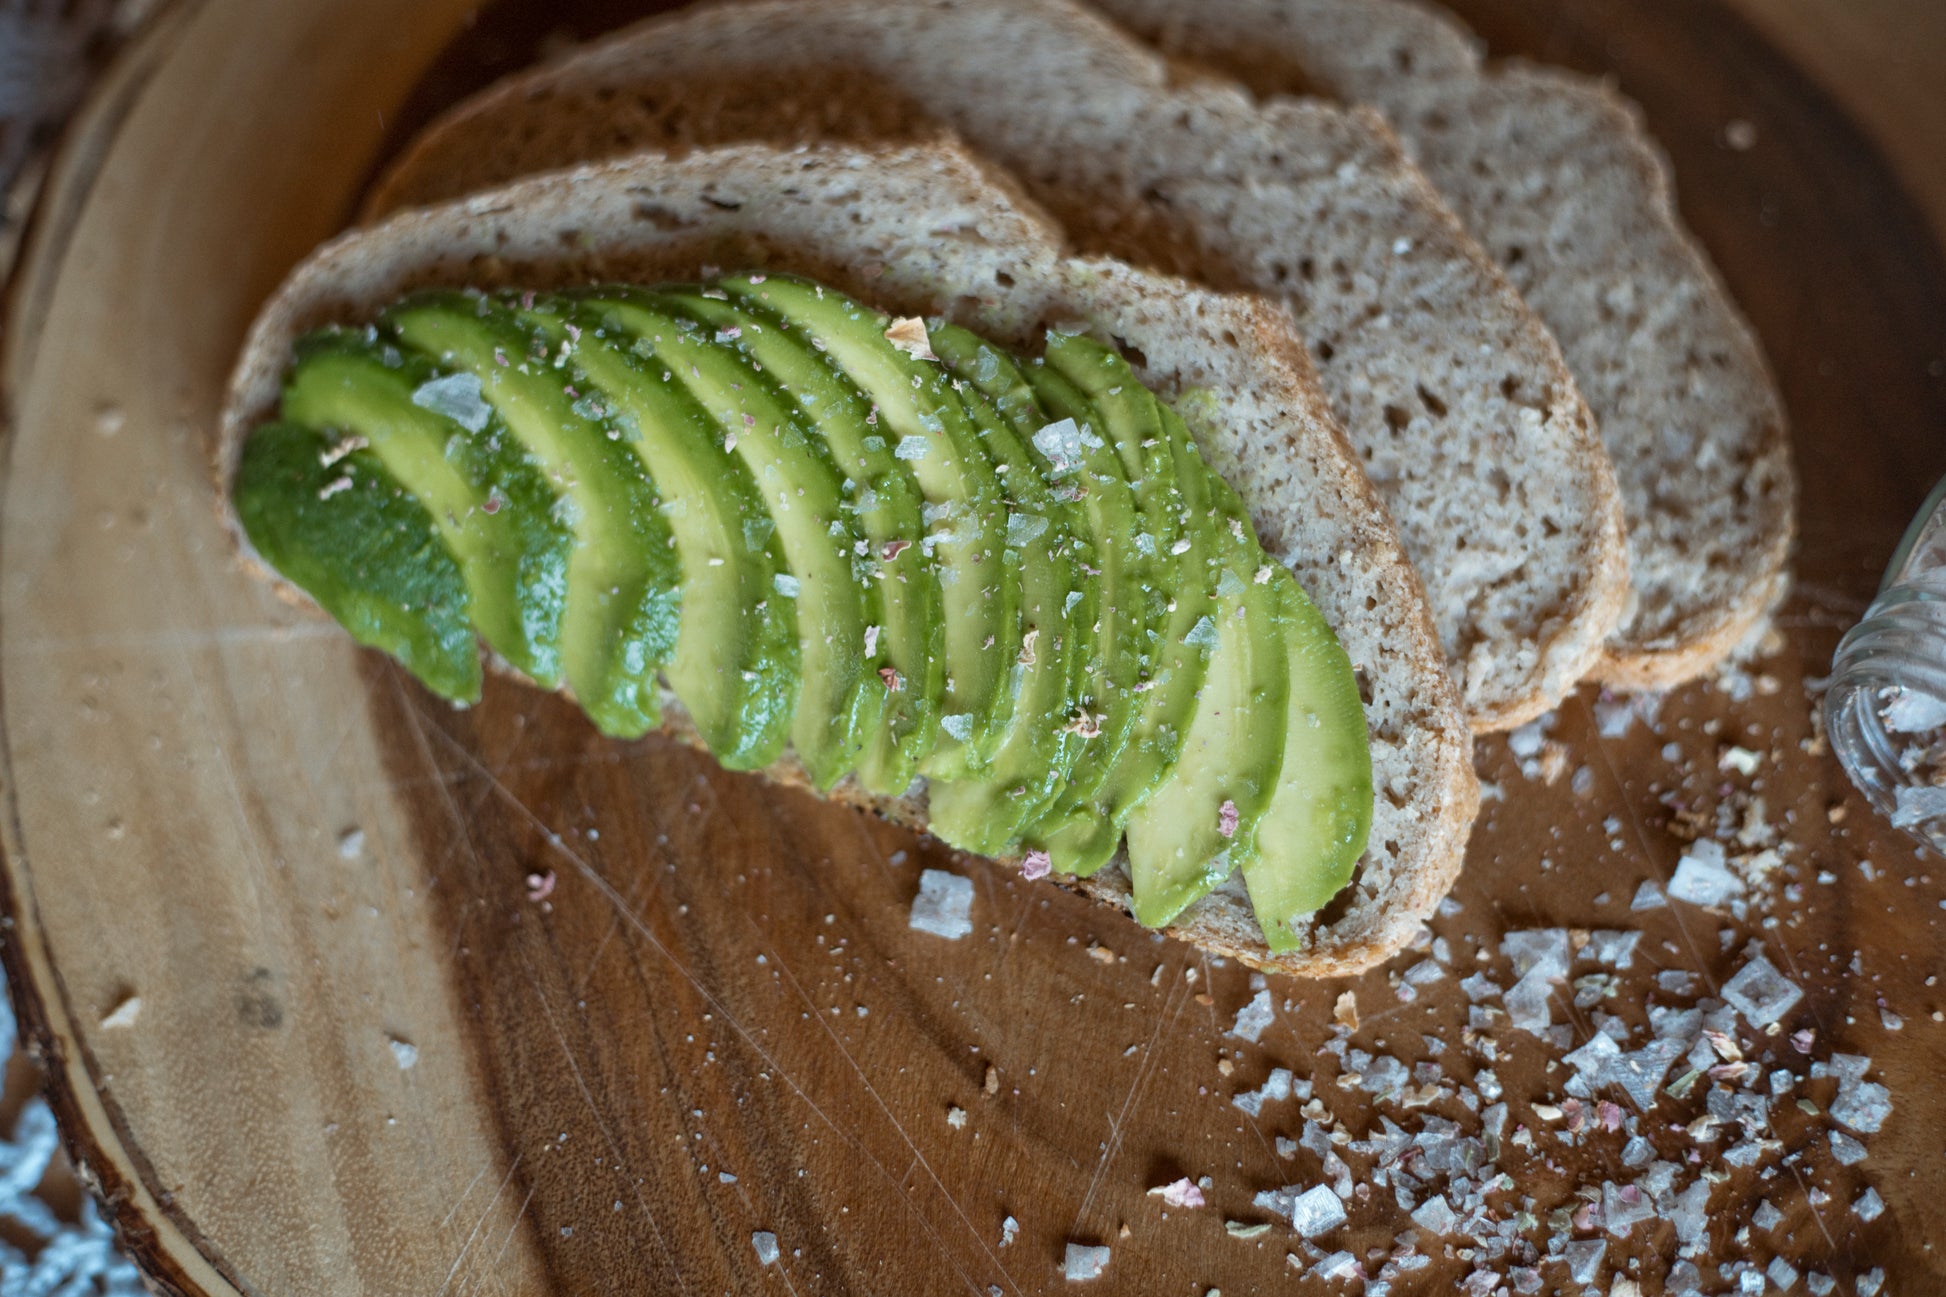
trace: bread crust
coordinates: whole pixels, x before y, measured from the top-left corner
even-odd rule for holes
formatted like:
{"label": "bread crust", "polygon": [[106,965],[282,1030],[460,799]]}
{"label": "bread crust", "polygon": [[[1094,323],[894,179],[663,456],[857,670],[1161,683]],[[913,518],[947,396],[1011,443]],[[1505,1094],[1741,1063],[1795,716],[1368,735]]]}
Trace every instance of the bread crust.
{"label": "bread crust", "polygon": [[1614,472],[1556,342],[1411,163],[1381,116],[1319,103],[1254,105],[1234,87],[1168,62],[1068,0],[912,0],[891,8],[873,0],[759,1],[697,7],[638,24],[566,58],[498,83],[436,121],[381,181],[368,212],[448,197],[525,172],[647,148],[678,149],[736,140],[884,140],[950,127],[1015,174],[1081,246],[1222,288],[1264,293],[1291,304],[1334,411],[1385,500],[1428,589],[1436,627],[1476,731],[1509,729],[1555,706],[1598,662],[1627,602],[1628,573]]}
{"label": "bread crust", "polygon": [[[327,243],[296,269],[258,315],[237,364],[210,451],[219,506],[244,564],[273,581],[227,504],[241,442],[273,409],[295,337],[320,323],[359,321],[413,287],[516,284],[543,289],[602,279],[653,280],[697,275],[705,264],[801,271],[902,313],[941,313],[1011,345],[1029,345],[1049,319],[1082,324],[1127,348],[1146,382],[1183,410],[1206,453],[1245,498],[1267,550],[1292,567],[1364,674],[1377,794],[1372,844],[1344,895],[1316,922],[1305,950],[1273,957],[1250,913],[1239,875],[1189,911],[1170,934],[1266,969],[1310,976],[1353,972],[1385,959],[1409,941],[1455,878],[1478,801],[1468,728],[1438,649],[1422,591],[1387,516],[1329,416],[1282,309],[1259,299],[1212,293],[1107,259],[1067,256],[1053,223],[966,152],[942,144],[785,150],[750,145],[669,158],[648,156],[539,176],[438,208],[410,211]],[[920,830],[926,825],[923,788],[901,798],[873,798],[847,782],[830,796]],[[1118,864],[1072,887],[1127,911],[1127,878]],[[679,705],[667,698],[665,733],[701,746]],[[803,787],[804,771],[787,755],[766,776]]]}

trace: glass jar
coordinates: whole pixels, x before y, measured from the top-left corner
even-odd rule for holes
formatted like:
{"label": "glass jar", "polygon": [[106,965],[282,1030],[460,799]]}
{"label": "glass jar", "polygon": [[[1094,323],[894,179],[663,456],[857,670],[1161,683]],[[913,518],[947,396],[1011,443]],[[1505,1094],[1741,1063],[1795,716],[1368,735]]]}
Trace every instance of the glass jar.
{"label": "glass jar", "polygon": [[1855,784],[1891,822],[1946,855],[1946,479],[1934,489],[1893,556],[1879,592],[1863,618],[1839,643],[1825,700],[1825,716],[1831,745]]}

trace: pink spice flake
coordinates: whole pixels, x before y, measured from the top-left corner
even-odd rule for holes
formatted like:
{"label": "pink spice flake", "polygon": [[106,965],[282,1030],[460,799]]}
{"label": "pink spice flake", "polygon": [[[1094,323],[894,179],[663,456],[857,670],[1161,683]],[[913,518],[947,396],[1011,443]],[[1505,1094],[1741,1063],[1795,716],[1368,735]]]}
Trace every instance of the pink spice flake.
{"label": "pink spice flake", "polygon": [[556,888],[557,876],[553,870],[549,870],[544,873],[530,873],[526,875],[527,899],[531,902],[538,902],[546,900]]}
{"label": "pink spice flake", "polygon": [[902,538],[886,542],[881,551],[882,558],[887,561],[893,560],[912,545],[912,541]]}
{"label": "pink spice flake", "polygon": [[1598,1103],[1598,1112],[1600,1123],[1604,1130],[1611,1133],[1619,1131],[1624,1116],[1618,1104],[1604,1100]]}
{"label": "pink spice flake", "polygon": [[497,514],[502,507],[503,502],[500,496],[492,493],[482,504],[481,508],[483,513],[490,515]]}
{"label": "pink spice flake", "polygon": [[1051,857],[1047,851],[1037,849],[1028,851],[1022,863],[1021,872],[1023,877],[1032,880],[1048,876],[1051,871]]}
{"label": "pink spice flake", "polygon": [[523,292],[520,299],[522,310],[530,310],[533,308],[535,300],[535,291],[530,289]]}
{"label": "pink spice flake", "polygon": [[1227,799],[1219,807],[1219,833],[1223,838],[1228,839],[1233,837],[1237,829],[1239,821],[1239,811],[1233,800]]}
{"label": "pink spice flake", "polygon": [[897,692],[903,688],[903,679],[897,669],[890,666],[879,667],[878,673],[888,691]]}
{"label": "pink spice flake", "polygon": [[1150,1193],[1160,1195],[1166,1205],[1178,1208],[1197,1208],[1205,1205],[1204,1196],[1200,1188],[1187,1177],[1182,1177],[1175,1181],[1151,1190]]}

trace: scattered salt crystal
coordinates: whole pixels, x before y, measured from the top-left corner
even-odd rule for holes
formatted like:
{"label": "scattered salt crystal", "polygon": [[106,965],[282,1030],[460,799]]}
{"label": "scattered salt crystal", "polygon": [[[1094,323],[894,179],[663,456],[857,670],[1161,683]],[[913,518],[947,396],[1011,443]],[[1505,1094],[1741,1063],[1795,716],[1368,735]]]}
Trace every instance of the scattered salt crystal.
{"label": "scattered salt crystal", "polygon": [[1263,1032],[1275,1019],[1270,992],[1266,989],[1257,992],[1250,1001],[1238,1011],[1233,1029],[1229,1034],[1250,1043],[1258,1042]]}
{"label": "scattered salt crystal", "polygon": [[1083,458],[1083,436],[1074,419],[1070,417],[1043,426],[1032,437],[1033,444],[1050,463],[1053,473],[1058,476],[1079,465]]}
{"label": "scattered salt crystal", "polygon": [[1772,1259],[1765,1273],[1771,1284],[1780,1292],[1786,1292],[1794,1286],[1799,1276],[1798,1271],[1780,1256]]}
{"label": "scattered salt crystal", "polygon": [[719,1183],[726,1185],[734,1184],[738,1182],[738,1177],[733,1173],[726,1171],[720,1171],[718,1175]]}
{"label": "scattered salt crystal", "polygon": [[1012,1244],[1018,1235],[1019,1223],[1012,1215],[1007,1215],[1002,1222],[999,1246],[1004,1248]]}
{"label": "scattered salt crystal", "polygon": [[945,871],[928,868],[922,872],[919,889],[912,906],[909,921],[910,928],[953,940],[969,935],[972,931],[970,912],[973,896],[973,885],[970,879]]}
{"label": "scattered salt crystal", "polygon": [[1444,1196],[1435,1194],[1410,1215],[1414,1223],[1432,1235],[1440,1237],[1450,1234],[1458,1218]]}
{"label": "scattered salt crystal", "polygon": [[1585,954],[1603,966],[1626,970],[1631,967],[1634,952],[1642,936],[1641,932],[1634,930],[1595,930],[1591,935]]}
{"label": "scattered salt crystal", "polygon": [[1461,980],[1460,986],[1470,1002],[1476,1002],[1501,995],[1503,990],[1500,984],[1481,972],[1476,972]]}
{"label": "scattered salt crystal", "polygon": [[430,379],[414,390],[410,398],[414,405],[453,420],[470,432],[479,432],[485,428],[492,414],[491,406],[483,400],[481,379],[474,373],[455,373]]}
{"label": "scattered salt crystal", "polygon": [[1313,1271],[1319,1278],[1329,1281],[1351,1278],[1357,1274],[1359,1269],[1356,1257],[1349,1251],[1340,1250],[1327,1255],[1317,1262]]}
{"label": "scattered salt crystal", "polygon": [[1275,1145],[1277,1153],[1280,1158],[1288,1159],[1294,1157],[1299,1150],[1299,1146],[1296,1141],[1286,1136],[1279,1135],[1275,1137]]}
{"label": "scattered salt crystal", "polygon": [[1607,1242],[1601,1239],[1569,1241],[1563,1248],[1563,1257],[1568,1267],[1571,1280],[1582,1285],[1593,1285],[1606,1254]]}
{"label": "scattered salt crystal", "polygon": [[1831,1131],[1830,1136],[1830,1146],[1834,1160],[1841,1165],[1855,1165],[1864,1160],[1867,1151],[1862,1142],[1840,1131]]}
{"label": "scattered salt crystal", "polygon": [[1636,1223],[1655,1217],[1656,1213],[1653,1202],[1634,1185],[1618,1186],[1611,1181],[1605,1181],[1602,1190],[1602,1223],[1607,1232],[1617,1237],[1625,1237]]}
{"label": "scattered salt crystal", "polygon": [[1501,953],[1511,961],[1517,979],[1538,971],[1551,980],[1564,980],[1570,969],[1572,944],[1566,928],[1546,928],[1508,932],[1501,941]]}
{"label": "scattered salt crystal", "polygon": [[1522,978],[1506,993],[1504,1000],[1510,1024],[1514,1027],[1538,1035],[1545,1031],[1552,1022],[1549,1004],[1550,992],[1548,979],[1537,972]]}
{"label": "scattered salt crystal", "polygon": [[1874,1267],[1858,1277],[1856,1284],[1857,1297],[1876,1297],[1883,1287],[1885,1276],[1882,1268]]}
{"label": "scattered salt crystal", "polygon": [[1814,1271],[1806,1275],[1806,1287],[1813,1297],[1828,1297],[1836,1290],[1836,1281],[1830,1276],[1821,1272]]}
{"label": "scattered salt crystal", "polygon": [[1854,1203],[1852,1209],[1861,1221],[1868,1223],[1875,1220],[1883,1213],[1884,1207],[1883,1201],[1875,1188],[1868,1187],[1865,1191]]}
{"label": "scattered salt crystal", "polygon": [[1630,909],[1636,912],[1662,908],[1668,903],[1661,887],[1653,880],[1646,880],[1638,888],[1631,902]]}
{"label": "scattered salt crystal", "polygon": [[1098,1279],[1104,1271],[1110,1258],[1110,1248],[1106,1246],[1093,1246],[1069,1243],[1066,1248],[1063,1270],[1063,1276],[1069,1283]]}
{"label": "scattered salt crystal", "polygon": [[914,461],[923,460],[929,454],[930,446],[924,435],[910,434],[901,438],[894,448],[895,458],[904,461]]}
{"label": "scattered salt crystal", "polygon": [[1761,1028],[1779,1020],[1803,998],[1802,990],[1785,978],[1762,955],[1750,959],[1722,988],[1722,997],[1741,1012],[1752,1025]]}
{"label": "scattered salt crystal", "polygon": [[1402,976],[1402,982],[1416,987],[1428,985],[1441,980],[1446,976],[1446,970],[1438,963],[1432,960],[1424,960],[1407,969]]}
{"label": "scattered salt crystal", "polygon": [[340,858],[348,861],[357,859],[363,854],[366,842],[366,834],[361,828],[355,826],[342,831],[338,841],[338,853]]}
{"label": "scattered salt crystal", "polygon": [[1751,1221],[1756,1228],[1766,1231],[1774,1229],[1783,1219],[1783,1214],[1767,1199],[1763,1199],[1752,1215]]}
{"label": "scattered salt crystal", "polygon": [[967,1117],[965,1110],[957,1105],[953,1105],[948,1108],[946,1120],[949,1126],[954,1129],[961,1129],[966,1125]]}
{"label": "scattered salt crystal", "polygon": [[1663,969],[1656,974],[1656,981],[1658,988],[1670,994],[1685,996],[1695,994],[1697,979],[1692,971],[1680,969]]}
{"label": "scattered salt crystal", "polygon": [[1678,1240],[1685,1251],[1692,1251],[1707,1245],[1708,1217],[1707,1210],[1711,1184],[1706,1178],[1699,1178],[1675,1198],[1674,1207],[1667,1214],[1676,1231]]}
{"label": "scattered salt crystal", "polygon": [[414,1044],[397,1037],[390,1037],[387,1042],[401,1071],[408,1070],[416,1064],[419,1052]]}
{"label": "scattered salt crystal", "polygon": [[1680,859],[1668,887],[1668,897],[1700,906],[1720,905],[1742,890],[1737,877],[1726,868],[1724,849],[1720,843],[1705,839],[1693,843]]}
{"label": "scattered salt crystal", "polygon": [[1290,1215],[1293,1227],[1303,1238],[1312,1239],[1344,1223],[1346,1214],[1341,1198],[1329,1185],[1319,1185],[1293,1198]]}
{"label": "scattered salt crystal", "polygon": [[752,1234],[752,1244],[761,1264],[768,1266],[779,1260],[780,1252],[777,1236],[770,1231],[757,1231]]}
{"label": "scattered salt crystal", "polygon": [[1233,1104],[1250,1116],[1257,1117],[1266,1101],[1284,1100],[1290,1098],[1293,1091],[1293,1074],[1288,1068],[1273,1068],[1260,1090],[1237,1094],[1233,1099]]}
{"label": "scattered salt crystal", "polygon": [[1884,1086],[1869,1082],[1857,1081],[1847,1084],[1841,1082],[1838,1096],[1830,1106],[1829,1114],[1833,1120],[1858,1133],[1867,1134],[1877,1133],[1892,1109],[1888,1090]]}

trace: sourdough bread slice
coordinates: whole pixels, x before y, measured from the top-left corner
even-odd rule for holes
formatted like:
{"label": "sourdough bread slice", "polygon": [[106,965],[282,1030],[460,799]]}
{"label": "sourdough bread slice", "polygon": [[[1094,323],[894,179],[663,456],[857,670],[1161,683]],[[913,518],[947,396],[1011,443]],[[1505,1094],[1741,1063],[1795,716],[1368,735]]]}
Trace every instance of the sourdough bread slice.
{"label": "sourdough bread slice", "polygon": [[[1456,876],[1478,797],[1468,726],[1440,654],[1422,591],[1380,502],[1335,427],[1282,309],[1260,299],[1222,295],[1106,259],[1066,256],[1056,227],[1003,179],[951,145],[780,150],[758,146],[632,159],[533,178],[447,206],[406,213],[326,244],[296,269],[256,319],[233,376],[214,452],[226,517],[229,485],[244,437],[274,410],[295,337],[320,323],[367,320],[384,304],[415,287],[519,285],[543,289],[590,281],[695,278],[709,267],[796,270],[900,314],[942,314],[1005,344],[1034,351],[1047,323],[1080,324],[1123,348],[1155,391],[1180,409],[1212,463],[1243,495],[1267,551],[1290,566],[1347,648],[1364,688],[1377,793],[1370,844],[1350,887],[1319,916],[1306,950],[1272,957],[1253,916],[1239,876],[1187,912],[1172,934],[1265,968],[1315,975],[1355,972],[1407,943]],[[879,801],[847,782],[836,795],[921,829],[926,822],[924,794]],[[1078,887],[1126,911],[1129,886],[1120,862]],[[665,699],[671,732],[696,742],[673,699]],[[787,758],[770,774],[802,785],[802,771]],[[260,569],[233,517],[229,521],[245,556]]]}
{"label": "sourdough bread slice", "polygon": [[1782,404],[1755,339],[1675,210],[1669,167],[1644,130],[1638,109],[1600,80],[1514,61],[1486,67],[1479,42],[1450,15],[1412,0],[1231,0],[1210,7],[1182,0],[1092,0],[1098,8],[1164,47],[1202,60],[1268,94],[1314,91],[1382,108],[1430,178],[1551,328],[1597,418],[1622,489],[1633,599],[1596,675],[1627,687],[1664,687],[1704,673],[1723,658],[1782,593],[1793,522],[1793,480]]}
{"label": "sourdough bread slice", "polygon": [[946,124],[1016,176],[1082,246],[1228,288],[1276,295],[1294,311],[1334,410],[1387,504],[1429,593],[1439,635],[1476,728],[1508,728],[1552,706],[1594,663],[1623,609],[1627,576],[1614,474],[1554,341],[1403,155],[1374,113],[1288,102],[1260,111],[1236,87],[1184,80],[1164,60],[1067,0],[828,0],[815,4],[773,1],[687,11],[633,27],[577,55],[500,84],[435,123],[380,185],[374,211],[453,196],[530,171],[646,148],[677,149],[737,139],[876,139],[923,136]]}

